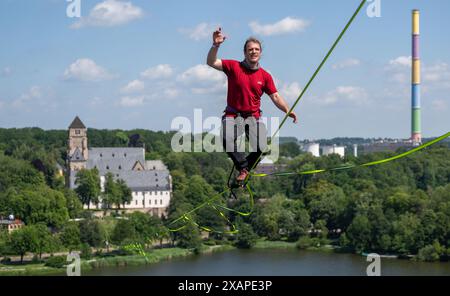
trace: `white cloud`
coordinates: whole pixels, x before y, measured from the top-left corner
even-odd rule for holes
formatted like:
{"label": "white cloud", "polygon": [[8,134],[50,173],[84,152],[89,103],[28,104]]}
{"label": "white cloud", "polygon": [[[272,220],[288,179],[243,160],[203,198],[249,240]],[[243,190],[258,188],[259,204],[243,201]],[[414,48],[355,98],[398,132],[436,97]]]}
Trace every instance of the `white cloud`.
{"label": "white cloud", "polygon": [[197,65],[188,69],[178,76],[177,80],[181,82],[190,88],[192,93],[200,95],[204,94],[217,93],[225,92],[227,83],[226,77],[223,73],[216,70],[206,65]]}
{"label": "white cloud", "polygon": [[120,91],[123,93],[133,93],[141,91],[145,88],[145,83],[139,80],[134,80],[130,82],[126,85],[127,86],[122,87]]}
{"label": "white cloud", "polygon": [[336,70],[340,69],[344,69],[345,68],[358,66],[361,64],[360,60],[354,58],[350,58],[342,61],[333,65],[332,64],[332,68]]}
{"label": "white cloud", "polygon": [[[450,88],[450,68],[448,64],[444,62],[437,62],[431,65],[426,65],[428,64],[422,62],[421,67],[421,74],[422,82],[424,85],[424,91],[427,87],[430,89],[443,88],[445,89]],[[390,60],[388,64],[385,68],[389,75],[390,80],[397,83],[406,84],[411,82],[411,73],[412,65],[411,56],[401,56],[394,59]]]}
{"label": "white cloud", "polygon": [[149,68],[141,73],[141,76],[148,79],[152,79],[167,78],[171,76],[172,76],[173,72],[174,72],[171,66],[167,64],[161,64],[154,67]]}
{"label": "white cloud", "polygon": [[42,98],[42,91],[41,87],[37,86],[32,86],[28,91],[24,93],[18,98],[14,100],[13,100],[11,105],[16,108],[20,108],[25,106],[29,104],[29,103]]}
{"label": "white cloud", "polygon": [[390,60],[385,68],[388,73],[388,79],[393,82],[401,84],[406,84],[411,81],[411,69],[412,65],[411,56],[400,56]]}
{"label": "white cloud", "polygon": [[432,101],[432,108],[437,111],[446,111],[448,108],[448,103],[446,101],[438,99],[439,100],[436,100]]}
{"label": "white cloud", "polygon": [[365,89],[360,87],[350,86],[340,86],[335,89],[327,93],[324,97],[317,100],[318,103],[324,105],[329,105],[337,103],[341,103],[344,101],[350,102],[357,105],[365,105],[368,101],[368,95]]}
{"label": "white cloud", "polygon": [[389,65],[393,67],[411,67],[412,63],[412,57],[410,56],[400,56],[396,58],[389,61]]}
{"label": "white cloud", "polygon": [[302,90],[298,82],[294,82],[290,83],[283,83],[282,88],[281,86],[280,93],[281,93],[283,97],[285,97],[288,102],[293,102],[297,99],[300,94]]}
{"label": "white cloud", "polygon": [[208,81],[209,82],[215,82],[224,80],[225,76],[221,72],[214,69],[209,66],[200,64],[190,68],[184,72],[179,76],[179,80],[188,83],[199,81],[200,82]]}
{"label": "white cloud", "polygon": [[443,83],[447,83],[447,86],[450,80],[450,68],[448,64],[443,62],[439,62],[429,67],[424,65],[423,69],[423,80],[428,82]]}
{"label": "white cloud", "polygon": [[178,96],[179,95],[179,91],[178,89],[168,88],[163,91],[164,96],[168,98],[174,98]]}
{"label": "white cloud", "polygon": [[120,1],[116,0],[107,0],[97,4],[90,12],[88,17],[82,18],[77,22],[70,27],[76,29],[84,27],[92,26],[109,27],[121,25],[125,24],[137,19],[141,18],[143,15],[143,10],[129,2]]}
{"label": "white cloud", "polygon": [[130,96],[121,97],[118,103],[120,106],[127,107],[133,107],[142,106],[145,102],[145,97],[143,96],[136,96],[134,97]]}
{"label": "white cloud", "polygon": [[262,25],[255,21],[249,23],[250,28],[252,29],[253,33],[262,35],[267,36],[283,34],[291,33],[296,32],[302,32],[309,26],[310,22],[302,19],[287,17],[277,22],[272,24]]}
{"label": "white cloud", "polygon": [[185,34],[191,39],[197,41],[211,37],[214,30],[219,26],[216,24],[212,24],[204,22],[199,24],[195,27],[193,28],[180,28],[179,31],[180,33]]}
{"label": "white cloud", "polygon": [[82,58],[77,60],[73,63],[65,70],[64,74],[64,78],[69,80],[92,81],[100,81],[110,79],[114,77],[114,75],[110,74],[107,70],[96,64],[92,59]]}
{"label": "white cloud", "polygon": [[177,80],[183,83],[187,86],[191,88],[191,91],[195,94],[201,94],[216,93],[225,92],[227,83],[226,77],[223,73],[212,68],[206,65],[200,64],[190,68],[178,76]]}
{"label": "white cloud", "polygon": [[12,69],[9,67],[4,67],[1,72],[1,75],[5,76],[9,76],[12,72]]}

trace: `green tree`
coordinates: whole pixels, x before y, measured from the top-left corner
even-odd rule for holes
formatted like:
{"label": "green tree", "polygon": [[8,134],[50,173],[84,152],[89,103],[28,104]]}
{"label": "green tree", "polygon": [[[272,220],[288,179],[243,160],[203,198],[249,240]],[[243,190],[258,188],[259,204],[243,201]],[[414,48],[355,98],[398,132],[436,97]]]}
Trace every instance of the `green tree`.
{"label": "green tree", "polygon": [[41,173],[31,166],[31,164],[23,160],[20,160],[0,154],[0,167],[2,168],[0,171],[0,192],[3,192],[12,187],[21,188],[30,186],[35,187],[40,186],[45,184],[44,177]]}
{"label": "green tree", "polygon": [[79,218],[81,214],[83,211],[83,205],[75,191],[71,189],[65,188],[64,191],[64,195],[66,200],[66,204],[69,216],[71,219]]}
{"label": "green tree", "polygon": [[280,145],[280,156],[289,157],[295,157],[300,154],[300,147],[297,143],[293,142],[289,142]]}
{"label": "green tree", "polygon": [[88,260],[92,258],[92,250],[90,245],[86,243],[83,243],[81,246],[81,252],[80,257],[83,259]]}
{"label": "green tree", "polygon": [[37,234],[35,230],[26,226],[18,230],[12,232],[9,243],[9,248],[16,254],[20,255],[21,259],[21,264],[23,263],[23,259],[24,255],[28,252],[33,252],[36,248],[37,243],[38,239]]}
{"label": "green tree", "polygon": [[236,241],[235,245],[239,248],[249,249],[255,245],[258,237],[255,233],[250,225],[246,223],[240,223],[238,227],[239,231],[236,236]]}
{"label": "green tree", "polygon": [[134,212],[129,216],[129,220],[134,229],[137,238],[140,243],[145,244],[149,244],[158,238],[158,232],[159,228],[162,223],[160,219],[156,217],[148,215],[149,214],[138,212]]}
{"label": "green tree", "polygon": [[393,225],[393,229],[394,235],[392,244],[395,251],[401,254],[416,254],[418,250],[425,246],[424,242],[423,229],[417,216],[410,213],[405,213],[407,214],[400,215],[397,221],[394,221]]}
{"label": "green tree", "polygon": [[32,188],[30,187],[18,190],[10,188],[6,193],[4,203],[11,213],[14,213],[16,217],[20,217],[26,224],[44,223],[49,226],[54,227],[60,227],[67,221],[69,217],[66,204],[66,200],[63,193],[49,188],[46,185]]}
{"label": "green tree", "polygon": [[369,248],[371,240],[371,226],[367,216],[357,215],[353,220],[351,224],[347,230],[346,235],[350,243],[353,247],[356,252],[360,253]]}
{"label": "green tree", "polygon": [[68,248],[70,252],[75,249],[79,247],[81,243],[80,238],[80,229],[77,223],[70,222],[65,225],[60,234],[60,239],[64,247]]}
{"label": "green tree", "polygon": [[202,244],[202,240],[200,236],[200,233],[198,228],[191,224],[188,224],[188,225],[177,233],[177,237],[178,247],[190,249],[194,249],[198,250],[201,248]]}
{"label": "green tree", "polygon": [[285,235],[289,241],[296,241],[302,236],[307,235],[311,225],[310,218],[308,211],[304,207],[300,200],[286,200],[283,204],[283,210],[279,218],[278,223],[281,230]]}
{"label": "green tree", "polygon": [[278,194],[273,197],[265,203],[257,206],[255,209],[254,215],[252,219],[252,224],[256,232],[260,236],[266,236],[270,240],[276,240],[280,239],[282,234],[280,230],[279,222],[281,217],[284,210],[283,204],[287,198],[283,195]]}
{"label": "green tree", "polygon": [[98,220],[91,219],[87,219],[85,220],[84,220],[79,223],[80,235],[80,239],[81,243],[88,244],[88,245],[93,247],[97,247],[101,246],[104,240],[104,236]]}
{"label": "green tree", "polygon": [[115,140],[118,144],[120,146],[128,146],[129,138],[126,133],[122,131],[117,131],[115,135]]}
{"label": "green tree", "polygon": [[52,240],[53,240],[51,232],[45,224],[40,223],[35,225],[28,226],[28,230],[33,240],[32,249],[31,251],[38,255],[39,255],[39,259],[42,259],[42,253],[46,252],[51,251],[52,247]]}
{"label": "green tree", "polygon": [[184,191],[184,195],[187,201],[193,205],[196,206],[205,201],[213,196],[214,192],[212,188],[202,177],[198,175],[193,175],[189,180],[189,185]]}
{"label": "green tree", "polygon": [[121,197],[121,191],[116,181],[115,181],[112,173],[107,173],[105,176],[104,191],[102,194],[102,201],[105,205],[106,203],[107,208],[110,208],[114,205],[118,205],[119,208],[122,202]]}
{"label": "green tree", "polygon": [[316,235],[320,240],[325,241],[327,240],[328,235],[329,231],[327,227],[326,226],[326,222],[323,220],[319,220],[314,224],[314,228],[317,232],[317,235]]}
{"label": "green tree", "polygon": [[79,196],[83,204],[88,205],[88,210],[91,203],[99,203],[100,187],[100,179],[99,175],[98,170],[94,168],[95,169],[89,170],[83,169],[78,172],[76,176],[75,184],[77,185],[76,192]]}
{"label": "green tree", "polygon": [[315,223],[318,220],[326,220],[328,229],[334,229],[342,227],[339,223],[345,213],[345,210],[348,205],[348,201],[346,198],[342,188],[334,185],[323,180],[320,180],[308,187],[305,191],[304,198],[306,206],[309,210],[311,215],[311,221]]}
{"label": "green tree", "polygon": [[117,222],[117,223],[113,231],[111,238],[114,243],[119,245],[123,243],[124,241],[134,239],[136,238],[136,232],[131,221],[129,220],[122,219]]}
{"label": "green tree", "polygon": [[[120,202],[125,208],[125,204],[130,203],[132,200],[132,192],[124,180],[120,179],[118,180],[117,181],[117,185],[119,190],[120,198]],[[118,204],[119,209],[120,208],[120,204]]]}

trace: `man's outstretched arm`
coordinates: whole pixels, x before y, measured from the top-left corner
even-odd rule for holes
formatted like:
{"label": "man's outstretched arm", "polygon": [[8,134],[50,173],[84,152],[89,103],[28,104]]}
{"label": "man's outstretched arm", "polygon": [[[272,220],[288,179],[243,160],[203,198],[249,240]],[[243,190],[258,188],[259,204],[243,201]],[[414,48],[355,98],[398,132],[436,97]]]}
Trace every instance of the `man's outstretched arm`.
{"label": "man's outstretched arm", "polygon": [[218,50],[221,44],[225,41],[226,37],[222,35],[221,28],[218,28],[213,34],[213,45],[209,51],[208,53],[207,60],[207,64],[212,67],[218,70],[223,71],[222,62],[219,58],[218,60],[217,56]]}
{"label": "man's outstretched arm", "polygon": [[[270,97],[275,105],[277,106],[277,108],[286,113],[288,113],[290,109],[287,103],[286,102],[278,92],[273,93],[275,94],[270,95]],[[297,123],[297,116],[294,111],[289,114],[289,117],[293,118],[293,122],[296,123]]]}

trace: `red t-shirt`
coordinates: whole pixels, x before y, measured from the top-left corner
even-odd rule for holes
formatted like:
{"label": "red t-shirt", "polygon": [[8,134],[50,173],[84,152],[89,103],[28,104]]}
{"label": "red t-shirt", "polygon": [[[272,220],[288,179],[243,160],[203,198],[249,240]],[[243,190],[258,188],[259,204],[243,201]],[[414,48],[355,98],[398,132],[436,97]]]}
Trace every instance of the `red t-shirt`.
{"label": "red t-shirt", "polygon": [[260,111],[261,97],[264,93],[271,95],[277,92],[276,88],[271,75],[263,69],[261,68],[255,71],[248,70],[237,61],[233,60],[222,60],[223,72],[228,76],[228,86],[227,105],[237,111],[251,113],[256,117],[260,117]]}

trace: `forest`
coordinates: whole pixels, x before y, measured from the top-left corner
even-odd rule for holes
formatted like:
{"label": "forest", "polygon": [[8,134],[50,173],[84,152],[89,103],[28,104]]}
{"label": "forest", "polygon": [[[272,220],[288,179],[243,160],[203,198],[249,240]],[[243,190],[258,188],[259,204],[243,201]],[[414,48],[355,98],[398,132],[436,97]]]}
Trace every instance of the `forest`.
{"label": "forest", "polygon": [[[221,204],[243,212],[252,210],[252,214],[246,217],[225,212],[229,221],[237,226],[239,233],[232,235],[211,233],[207,241],[203,240],[201,229],[191,224],[178,232],[169,232],[168,224],[225,189],[232,164],[225,153],[174,153],[169,146],[174,132],[157,132],[145,130],[88,130],[89,147],[145,147],[147,159],[162,159],[169,169],[173,180],[173,193],[168,217],[162,220],[142,213],[124,214],[119,206],[129,199],[130,193],[125,184],[111,179],[104,193],[98,191],[98,172],[88,170],[79,176],[79,183],[88,185],[77,190],[66,189],[63,176],[58,175],[58,168],[65,167],[67,130],[43,130],[38,128],[0,129],[0,216],[4,219],[12,214],[24,221],[26,226],[9,234],[0,230],[0,254],[4,256],[34,254],[37,259],[44,253],[52,253],[64,250],[81,250],[83,256],[90,257],[93,248],[115,247],[125,250],[131,243],[138,242],[150,248],[155,242],[169,241],[179,247],[197,249],[204,243],[230,244],[243,248],[251,248],[258,239],[295,242],[299,248],[305,248],[331,245],[342,251],[358,253],[375,252],[381,254],[394,254],[407,257],[412,255],[419,260],[432,261],[447,261],[450,254],[450,150],[447,143],[437,144],[407,157],[381,165],[312,175],[299,175],[259,178],[252,178],[250,184],[256,203],[251,209],[247,190],[240,190],[235,199],[223,194],[217,201]],[[337,155],[317,157],[304,153],[295,141],[287,140],[280,145],[280,159],[276,164],[291,172],[363,163],[393,156],[395,152],[384,152],[360,155],[356,158],[351,155],[341,158]],[[88,190],[94,190],[94,197],[101,194],[110,199],[111,215],[104,219],[95,218],[91,211],[82,209]],[[228,230],[231,225],[210,207],[204,207],[190,215],[200,225],[219,230]]]}

